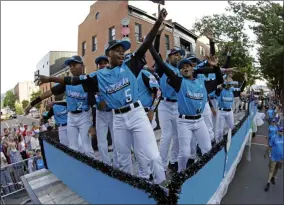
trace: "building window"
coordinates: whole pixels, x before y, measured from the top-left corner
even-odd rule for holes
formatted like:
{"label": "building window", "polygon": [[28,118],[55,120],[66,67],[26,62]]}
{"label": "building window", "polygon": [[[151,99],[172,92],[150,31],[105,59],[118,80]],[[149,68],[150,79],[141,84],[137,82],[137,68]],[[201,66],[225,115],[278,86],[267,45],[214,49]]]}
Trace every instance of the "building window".
{"label": "building window", "polygon": [[44,64],[42,66],[44,69]]}
{"label": "building window", "polygon": [[201,45],[200,48],[200,55],[205,56],[205,50]]}
{"label": "building window", "polygon": [[47,61],[47,66],[49,63],[49,61]]}
{"label": "building window", "polygon": [[179,37],[175,36],[174,37],[174,46],[176,47],[180,47],[180,41]]}
{"label": "building window", "polygon": [[100,12],[97,12],[95,16],[96,19],[99,19],[100,15]]}
{"label": "building window", "polygon": [[115,27],[111,27],[110,29],[109,27],[109,41],[114,40],[115,40]]}
{"label": "building window", "polygon": [[97,38],[98,37],[94,36],[92,38],[92,52],[96,51],[97,49]]}
{"label": "building window", "polygon": [[165,35],[165,46],[166,50],[170,50],[170,43],[169,36],[167,35]]}
{"label": "building window", "polygon": [[86,52],[86,41],[82,42],[82,56],[85,56]]}
{"label": "building window", "polygon": [[142,40],[142,28],[141,24],[135,23],[135,34],[136,42],[141,42]]}

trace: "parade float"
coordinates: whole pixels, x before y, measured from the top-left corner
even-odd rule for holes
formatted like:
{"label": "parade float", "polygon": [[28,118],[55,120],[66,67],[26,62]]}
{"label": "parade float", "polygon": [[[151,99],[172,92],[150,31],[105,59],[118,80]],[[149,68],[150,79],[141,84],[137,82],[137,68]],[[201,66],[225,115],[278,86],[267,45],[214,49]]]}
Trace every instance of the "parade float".
{"label": "parade float", "polygon": [[47,169],[50,171],[71,190],[77,194],[90,204],[214,204],[219,203],[226,193],[227,189],[235,174],[236,168],[242,157],[245,147],[251,140],[253,119],[256,112],[256,106],[252,101],[245,115],[239,122],[232,131],[231,140],[227,141],[227,134],[224,136],[224,140],[221,142],[194,164],[183,172],[174,174],[168,184],[166,191],[158,185],[154,185],[143,179],[123,172],[94,159],[70,149],[59,143],[57,137],[46,132],[41,133],[40,140],[44,162]]}

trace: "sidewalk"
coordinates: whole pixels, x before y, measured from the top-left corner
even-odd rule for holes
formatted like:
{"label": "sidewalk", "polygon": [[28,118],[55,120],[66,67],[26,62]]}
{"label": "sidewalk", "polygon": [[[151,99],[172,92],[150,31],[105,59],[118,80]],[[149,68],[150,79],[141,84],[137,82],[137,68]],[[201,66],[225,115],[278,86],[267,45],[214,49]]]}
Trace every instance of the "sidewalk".
{"label": "sidewalk", "polygon": [[227,193],[221,202],[221,204],[283,204],[283,170],[280,170],[277,176],[276,181],[276,185],[271,185],[269,192],[263,192],[267,181],[268,169],[268,159],[264,159],[264,153],[267,147],[266,142],[265,136],[267,136],[267,132],[268,126],[267,121],[263,126],[259,127],[256,136],[253,140],[253,144],[251,150],[251,161],[247,161],[246,157],[247,155],[247,150],[244,151],[243,157],[240,163],[237,168],[235,176],[228,189]]}

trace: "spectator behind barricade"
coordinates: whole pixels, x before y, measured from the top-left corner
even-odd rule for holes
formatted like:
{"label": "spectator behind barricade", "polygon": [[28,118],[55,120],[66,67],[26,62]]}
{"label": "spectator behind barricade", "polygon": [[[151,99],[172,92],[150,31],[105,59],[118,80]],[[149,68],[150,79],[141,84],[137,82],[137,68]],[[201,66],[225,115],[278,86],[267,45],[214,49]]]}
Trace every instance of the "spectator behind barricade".
{"label": "spectator behind barricade", "polygon": [[21,135],[19,135],[18,138],[18,150],[19,150],[21,155],[24,160],[28,158],[26,151],[26,147],[27,147],[23,136]]}
{"label": "spectator behind barricade", "polygon": [[34,155],[33,151],[29,151],[28,154],[30,158],[28,160],[28,167],[29,173],[31,173],[35,171],[36,169],[35,163],[34,160]]}
{"label": "spectator behind barricade", "polygon": [[36,131],[36,129],[32,135],[30,142],[31,144],[31,148],[33,152],[34,150],[34,152],[38,149],[40,148],[38,136],[39,131]]}
{"label": "spectator behind barricade", "polygon": [[38,149],[36,151],[36,163],[35,161],[36,166],[36,170],[39,170],[45,168],[41,153],[41,151],[42,150]]}
{"label": "spectator behind barricade", "polygon": [[27,150],[32,150],[31,144],[32,132],[31,128],[29,128],[26,133],[26,137],[24,138],[26,145]]}
{"label": "spectator behind barricade", "polygon": [[3,189],[4,194],[8,194],[15,191],[15,189],[13,185],[13,182],[11,177],[10,172],[7,166],[8,166],[8,162],[4,154],[1,149],[1,180],[1,185]]}
{"label": "spectator behind barricade", "polygon": [[10,158],[8,154],[8,135],[6,138],[5,134],[2,138],[1,143],[1,148],[3,153],[7,160],[8,164],[12,163],[10,162]]}

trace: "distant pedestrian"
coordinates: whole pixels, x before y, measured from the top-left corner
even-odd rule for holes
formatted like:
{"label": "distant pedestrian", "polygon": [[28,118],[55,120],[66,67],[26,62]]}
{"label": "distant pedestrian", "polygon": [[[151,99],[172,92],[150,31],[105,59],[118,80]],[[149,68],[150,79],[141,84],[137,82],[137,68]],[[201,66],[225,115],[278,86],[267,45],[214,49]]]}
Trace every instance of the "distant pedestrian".
{"label": "distant pedestrian", "polygon": [[265,189],[266,193],[269,189],[270,187],[270,181],[274,186],[275,184],[275,179],[278,169],[281,169],[282,167],[284,155],[283,148],[284,150],[284,127],[279,127],[278,130],[278,134],[273,136],[269,142],[269,147],[266,152],[265,154],[265,158],[269,152],[271,152],[269,166],[269,172],[267,185],[266,185]]}

